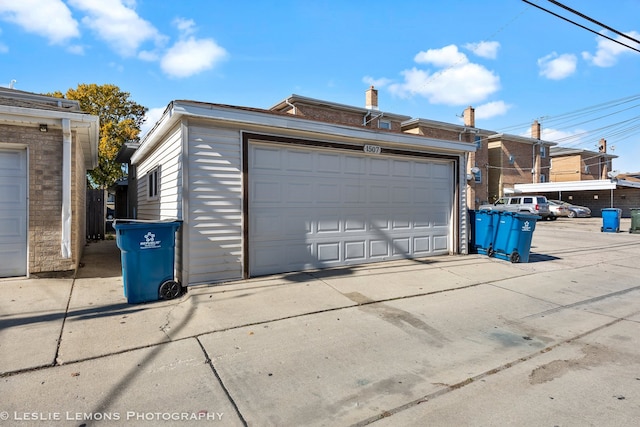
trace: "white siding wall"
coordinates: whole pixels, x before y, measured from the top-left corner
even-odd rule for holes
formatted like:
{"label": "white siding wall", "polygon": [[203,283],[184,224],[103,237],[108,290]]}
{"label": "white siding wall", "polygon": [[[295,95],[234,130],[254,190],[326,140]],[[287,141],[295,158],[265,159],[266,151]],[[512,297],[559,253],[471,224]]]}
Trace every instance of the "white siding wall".
{"label": "white siding wall", "polygon": [[[181,155],[182,151],[181,142],[181,127],[178,125],[171,130],[166,139],[143,160],[138,166],[137,172],[138,186],[138,210],[137,215],[138,219],[153,220],[182,218],[182,210],[181,206],[182,198],[182,172]],[[150,200],[148,196],[148,180],[147,173],[160,166],[158,196],[156,200]]]}
{"label": "white siding wall", "polygon": [[[179,124],[171,129],[164,141],[144,159],[137,166],[137,194],[138,202],[137,219],[150,220],[175,219],[182,219],[182,184],[183,178],[181,132],[181,125]],[[158,198],[151,201],[148,196],[148,178],[147,174],[158,166],[160,167],[158,179]],[[178,280],[183,281],[181,273],[182,269],[182,241],[182,229],[176,234],[176,249],[175,253],[177,276]]]}
{"label": "white siding wall", "polygon": [[242,202],[241,139],[240,130],[213,128],[190,121],[188,132],[188,169],[189,179],[188,218],[184,218],[190,224],[187,230],[188,250],[185,261],[189,274],[188,284],[211,283],[242,278]]}

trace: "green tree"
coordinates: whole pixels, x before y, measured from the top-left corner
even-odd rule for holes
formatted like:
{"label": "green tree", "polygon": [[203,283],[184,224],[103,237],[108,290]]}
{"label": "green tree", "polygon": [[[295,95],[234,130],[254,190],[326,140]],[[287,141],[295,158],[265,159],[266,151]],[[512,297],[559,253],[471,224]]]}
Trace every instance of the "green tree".
{"label": "green tree", "polygon": [[89,183],[95,188],[108,188],[124,175],[121,165],[114,160],[123,143],[138,141],[141,127],[145,120],[145,114],[148,109],[130,99],[130,93],[124,92],[117,86],[110,84],[99,85],[95,84],[79,84],[76,89],[70,89],[64,94],[58,91],[48,95],[51,96],[79,101],[82,111],[99,117],[100,123],[100,137],[98,151],[98,167],[88,173]]}

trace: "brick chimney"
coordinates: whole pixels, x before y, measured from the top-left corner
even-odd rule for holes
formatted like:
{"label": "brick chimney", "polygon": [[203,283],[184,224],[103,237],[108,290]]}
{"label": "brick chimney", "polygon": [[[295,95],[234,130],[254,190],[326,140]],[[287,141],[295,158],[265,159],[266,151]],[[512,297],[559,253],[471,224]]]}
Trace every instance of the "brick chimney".
{"label": "brick chimney", "polygon": [[607,153],[607,141],[603,138],[601,138],[598,144],[598,151],[601,153]]}
{"label": "brick chimney", "polygon": [[378,91],[374,88],[373,84],[366,92],[366,103],[365,107],[368,109],[373,110],[378,110]]}
{"label": "brick chimney", "polygon": [[536,120],[534,120],[534,121],[531,128],[531,138],[540,140],[541,138],[541,127],[540,123]]}
{"label": "brick chimney", "polygon": [[465,109],[463,113],[464,125],[468,127],[475,127],[475,109],[471,106],[470,106]]}

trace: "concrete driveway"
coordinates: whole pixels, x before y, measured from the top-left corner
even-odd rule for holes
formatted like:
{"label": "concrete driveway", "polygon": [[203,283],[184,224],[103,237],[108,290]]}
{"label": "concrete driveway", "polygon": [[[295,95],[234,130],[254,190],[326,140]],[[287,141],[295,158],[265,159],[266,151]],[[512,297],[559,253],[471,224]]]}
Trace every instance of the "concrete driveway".
{"label": "concrete driveway", "polygon": [[[640,414],[640,234],[600,233],[601,218],[541,221],[534,232],[529,263],[515,264],[481,255],[437,257],[315,272],[278,275],[221,285],[195,287],[177,300],[129,306],[123,296],[119,253],[113,241],[90,243],[78,277],[0,281],[4,291],[0,312],[0,425],[156,425],[342,426],[561,425],[637,425]],[[621,230],[629,229],[628,219],[622,219]]]}

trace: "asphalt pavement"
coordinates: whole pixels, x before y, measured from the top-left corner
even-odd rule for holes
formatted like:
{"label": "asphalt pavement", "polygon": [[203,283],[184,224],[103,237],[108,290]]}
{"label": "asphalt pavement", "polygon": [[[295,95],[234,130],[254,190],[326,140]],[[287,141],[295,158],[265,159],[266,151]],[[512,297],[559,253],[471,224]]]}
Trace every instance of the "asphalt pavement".
{"label": "asphalt pavement", "polygon": [[477,254],[397,261],[319,271],[277,275],[223,284],[192,287],[179,299],[128,305],[123,293],[120,253],[112,239],[88,244],[77,276],[0,280],[3,293],[0,303],[0,426],[117,426],[121,425],[318,426],[636,426],[640,415],[640,236],[628,233],[630,219],[621,219],[621,233],[602,233],[600,217],[539,222],[533,235],[529,263],[514,263]]}

